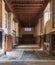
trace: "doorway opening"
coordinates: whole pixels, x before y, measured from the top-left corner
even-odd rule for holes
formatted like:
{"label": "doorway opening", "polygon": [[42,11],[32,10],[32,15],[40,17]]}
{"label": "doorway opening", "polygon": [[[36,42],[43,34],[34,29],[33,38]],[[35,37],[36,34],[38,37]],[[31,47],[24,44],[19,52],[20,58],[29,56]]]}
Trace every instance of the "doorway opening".
{"label": "doorway opening", "polygon": [[0,30],[0,49],[2,49],[2,32]]}

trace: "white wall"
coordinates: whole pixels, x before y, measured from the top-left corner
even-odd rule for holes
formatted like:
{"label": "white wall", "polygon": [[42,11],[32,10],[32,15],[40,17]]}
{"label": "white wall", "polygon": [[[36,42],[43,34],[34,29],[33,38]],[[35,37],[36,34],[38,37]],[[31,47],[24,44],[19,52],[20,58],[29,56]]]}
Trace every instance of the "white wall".
{"label": "white wall", "polygon": [[[47,21],[45,25],[46,33],[45,34],[48,34],[48,33],[55,31],[55,28],[53,28],[53,23],[55,27],[55,18],[54,15],[55,15],[55,13],[54,12],[55,12],[55,9],[53,8],[53,0],[51,0],[51,2],[50,2],[50,9],[48,8],[44,10],[44,12],[50,10],[50,20]],[[55,0],[54,1],[55,2]],[[53,11],[54,10],[54,12]],[[54,21],[54,23],[53,22]],[[55,5],[55,4],[54,4]],[[54,7],[55,7],[55,6]]]}
{"label": "white wall", "polygon": [[19,37],[19,23],[17,22],[15,22],[15,25],[16,37]]}

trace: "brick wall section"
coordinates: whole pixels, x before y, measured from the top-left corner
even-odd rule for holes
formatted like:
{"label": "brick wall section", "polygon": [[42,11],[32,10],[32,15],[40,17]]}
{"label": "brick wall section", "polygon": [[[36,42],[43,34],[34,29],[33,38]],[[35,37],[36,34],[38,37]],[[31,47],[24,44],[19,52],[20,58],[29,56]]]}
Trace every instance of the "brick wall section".
{"label": "brick wall section", "polygon": [[2,27],[2,0],[0,0],[0,27]]}

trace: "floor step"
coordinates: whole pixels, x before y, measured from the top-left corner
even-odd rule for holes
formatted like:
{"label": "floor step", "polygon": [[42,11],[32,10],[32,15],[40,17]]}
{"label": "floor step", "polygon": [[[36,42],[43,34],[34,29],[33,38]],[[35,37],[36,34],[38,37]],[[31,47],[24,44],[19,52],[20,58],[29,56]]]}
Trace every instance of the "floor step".
{"label": "floor step", "polygon": [[38,49],[40,47],[37,45],[23,45],[19,46],[16,46],[16,49]]}

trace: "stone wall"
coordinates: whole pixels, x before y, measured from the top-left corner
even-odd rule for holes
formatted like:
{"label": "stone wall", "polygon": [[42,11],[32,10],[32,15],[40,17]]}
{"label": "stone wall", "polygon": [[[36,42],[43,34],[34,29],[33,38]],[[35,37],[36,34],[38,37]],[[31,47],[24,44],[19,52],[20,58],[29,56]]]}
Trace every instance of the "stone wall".
{"label": "stone wall", "polygon": [[0,0],[0,27],[2,27],[2,0]]}

